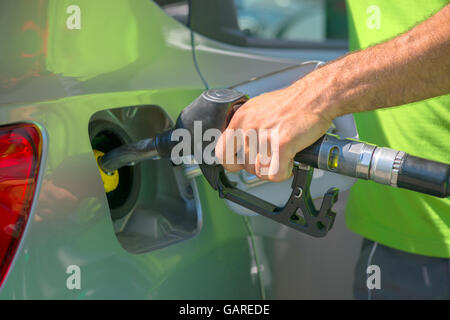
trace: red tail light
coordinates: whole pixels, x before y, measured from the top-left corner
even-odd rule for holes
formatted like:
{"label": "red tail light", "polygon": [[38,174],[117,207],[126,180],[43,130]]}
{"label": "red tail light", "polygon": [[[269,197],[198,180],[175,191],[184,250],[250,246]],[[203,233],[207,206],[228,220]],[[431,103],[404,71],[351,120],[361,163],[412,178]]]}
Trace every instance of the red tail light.
{"label": "red tail light", "polygon": [[10,126],[0,127],[0,287],[9,269],[19,244],[27,223],[36,185],[41,151],[41,137],[40,132],[33,124],[20,124]]}

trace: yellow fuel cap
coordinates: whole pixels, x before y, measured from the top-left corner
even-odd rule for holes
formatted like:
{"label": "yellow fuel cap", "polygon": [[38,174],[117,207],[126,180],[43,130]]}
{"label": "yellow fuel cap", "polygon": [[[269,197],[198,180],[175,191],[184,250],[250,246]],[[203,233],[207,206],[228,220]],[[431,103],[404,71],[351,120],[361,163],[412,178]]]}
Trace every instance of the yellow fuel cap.
{"label": "yellow fuel cap", "polygon": [[112,173],[107,173],[101,169],[98,163],[98,159],[102,156],[104,155],[104,153],[98,150],[93,150],[95,156],[101,177],[104,187],[106,193],[108,193],[115,190],[117,187],[119,183],[119,177],[118,170],[116,170]]}

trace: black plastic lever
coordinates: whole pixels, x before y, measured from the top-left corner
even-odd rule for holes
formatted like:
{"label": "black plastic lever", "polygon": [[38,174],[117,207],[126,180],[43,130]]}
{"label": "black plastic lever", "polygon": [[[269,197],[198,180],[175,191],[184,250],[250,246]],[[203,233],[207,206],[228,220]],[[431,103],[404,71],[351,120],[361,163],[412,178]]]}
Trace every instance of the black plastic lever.
{"label": "black plastic lever", "polygon": [[200,167],[204,176],[213,188],[218,191],[221,198],[225,198],[246,208],[282,224],[315,237],[324,237],[333,225],[336,213],[332,211],[332,207],[338,198],[338,188],[330,188],[324,196],[320,210],[316,209],[310,194],[310,186],[314,169],[309,166],[294,166],[293,173],[292,191],[289,199],[284,207],[279,207],[244,191],[237,189],[225,174],[224,169],[221,165],[207,165],[201,164]]}

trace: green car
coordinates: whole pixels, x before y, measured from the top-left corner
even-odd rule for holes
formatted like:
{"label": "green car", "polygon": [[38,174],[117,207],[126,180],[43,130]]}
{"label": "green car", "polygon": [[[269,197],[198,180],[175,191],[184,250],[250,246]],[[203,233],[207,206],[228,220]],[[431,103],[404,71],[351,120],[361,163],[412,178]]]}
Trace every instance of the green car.
{"label": "green car", "polygon": [[[285,227],[220,198],[200,174],[197,166],[174,166],[167,160],[150,161],[120,169],[120,182],[116,190],[106,194],[93,150],[106,152],[120,145],[152,136],[172,126],[180,111],[207,88],[235,88],[251,96],[283,87],[313,70],[323,61],[330,60],[346,53],[345,41],[337,39],[323,42],[258,38],[239,28],[240,16],[233,1],[213,0],[201,1],[97,0],[9,0],[0,2],[0,184],[0,299],[258,299],[280,297],[275,294],[282,272],[276,265],[283,244],[291,240]],[[278,184],[264,183],[243,172],[230,175],[241,187],[270,201],[282,203],[290,194],[290,181]],[[343,191],[355,182],[350,178],[337,179],[331,174],[318,171],[314,178],[312,194],[319,199],[332,182]],[[358,137],[351,115],[335,121],[333,130],[347,137]]]}

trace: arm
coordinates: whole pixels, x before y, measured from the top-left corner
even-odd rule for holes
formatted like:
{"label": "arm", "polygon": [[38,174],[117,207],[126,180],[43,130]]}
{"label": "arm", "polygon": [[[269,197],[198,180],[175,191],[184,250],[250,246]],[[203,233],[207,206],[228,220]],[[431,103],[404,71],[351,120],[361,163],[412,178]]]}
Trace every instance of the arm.
{"label": "arm", "polygon": [[447,5],[432,17],[405,33],[387,42],[348,55],[338,60],[329,68],[322,70],[325,74],[329,72],[331,89],[337,96],[339,104],[335,106],[327,106],[324,111],[334,117],[354,112],[365,111],[406,104],[449,93],[450,89],[450,5]]}
{"label": "arm", "polygon": [[[333,119],[345,114],[401,105],[449,93],[450,87],[450,5],[447,5],[436,14],[407,32],[393,39],[366,49],[349,54],[318,69],[284,89],[264,94],[249,100],[234,115],[227,129],[239,129],[246,130],[259,128],[278,130],[279,140],[278,169],[265,176],[259,174],[263,166],[258,159],[249,159],[248,149],[245,148],[246,161],[244,165],[224,164],[225,168],[231,171],[244,169],[257,175],[262,179],[280,181],[289,177],[292,170],[292,160],[295,154],[315,142],[329,127]],[[227,143],[232,137],[226,129],[216,147],[216,156],[222,160],[226,151]]]}

